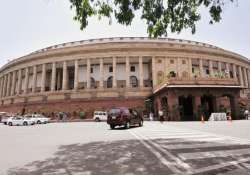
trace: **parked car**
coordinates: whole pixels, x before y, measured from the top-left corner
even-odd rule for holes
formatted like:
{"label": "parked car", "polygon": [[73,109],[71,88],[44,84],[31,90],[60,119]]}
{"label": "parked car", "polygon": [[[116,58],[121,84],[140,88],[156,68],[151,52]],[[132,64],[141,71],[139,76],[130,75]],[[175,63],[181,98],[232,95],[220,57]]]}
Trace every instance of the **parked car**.
{"label": "parked car", "polygon": [[107,120],[108,114],[107,112],[103,111],[95,111],[94,114],[93,118],[96,122],[105,121]]}
{"label": "parked car", "polygon": [[21,116],[17,116],[15,117],[10,117],[7,121],[7,125],[12,126],[16,125],[17,126],[22,126],[33,125],[35,124],[34,120],[30,119],[32,118],[26,118]]}
{"label": "parked car", "polygon": [[8,118],[9,119],[13,117],[14,116],[8,115],[6,116],[5,116],[1,118],[1,122],[5,125],[7,125]]}
{"label": "parked car", "polygon": [[113,129],[117,126],[124,126],[124,128],[128,129],[129,127],[133,125],[137,125],[141,127],[143,124],[143,119],[141,115],[136,110],[132,109],[124,108],[125,107],[121,107],[119,108],[114,108],[109,111],[108,116],[107,122],[110,126],[111,129]]}
{"label": "parked car", "polygon": [[50,119],[40,114],[27,114],[25,115],[24,116],[24,117],[29,118],[33,120],[35,120],[33,121],[37,124],[45,124],[49,122],[50,120]]}
{"label": "parked car", "polygon": [[7,112],[0,112],[0,122],[4,123],[3,122],[2,119],[5,118],[6,118],[7,114]]}

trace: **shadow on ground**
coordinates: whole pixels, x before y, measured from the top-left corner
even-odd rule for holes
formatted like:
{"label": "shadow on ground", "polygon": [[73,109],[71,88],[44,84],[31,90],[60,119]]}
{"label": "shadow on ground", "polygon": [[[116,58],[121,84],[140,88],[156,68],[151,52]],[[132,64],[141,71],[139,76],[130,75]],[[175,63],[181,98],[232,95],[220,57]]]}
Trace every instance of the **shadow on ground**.
{"label": "shadow on ground", "polygon": [[[99,142],[95,142],[83,144],[76,144],[60,146],[57,152],[50,158],[44,160],[31,162],[23,167],[19,167],[11,168],[8,172],[9,175],[83,175],[159,175],[174,174],[167,166],[163,165],[159,159],[152,153],[138,140],[119,140],[121,141]],[[248,161],[243,164],[224,166],[220,168],[216,168],[216,165],[220,165],[227,162],[236,161],[240,158],[250,158],[250,153],[246,152],[245,155],[237,156],[223,156],[223,152],[226,150],[250,149],[250,144],[231,144],[223,143],[219,146],[215,141],[213,147],[213,142],[208,142],[192,141],[185,139],[155,139],[150,141],[156,143],[173,155],[177,157],[182,153],[186,153],[209,152],[213,154],[214,151],[220,152],[222,156],[198,158],[194,156],[184,162],[191,166],[192,171],[193,170],[201,169],[205,167],[215,167],[208,171],[199,174],[205,175],[226,174],[232,173],[233,174],[249,174],[250,162]],[[169,162],[174,163],[174,160],[169,157],[161,151],[161,155],[165,157]],[[204,144],[204,147],[194,148],[194,144]],[[180,148],[174,150],[173,146],[182,144]],[[240,165],[240,173],[234,173],[238,171]],[[149,142],[144,140],[147,144],[151,144]],[[176,167],[180,166],[177,162]]]}
{"label": "shadow on ground", "polygon": [[46,175],[50,174],[63,175],[75,175],[79,174],[84,175],[109,175],[113,174],[118,175],[131,174],[129,175],[136,174],[149,175],[156,174],[160,175],[163,174],[165,175],[171,172],[164,165],[160,163],[158,159],[152,154],[137,140],[123,140],[125,141],[103,142],[99,142],[84,144],[77,144],[62,146],[59,149],[52,157],[45,160],[32,162],[21,168],[11,168],[8,172],[9,175],[31,175],[42,174]]}

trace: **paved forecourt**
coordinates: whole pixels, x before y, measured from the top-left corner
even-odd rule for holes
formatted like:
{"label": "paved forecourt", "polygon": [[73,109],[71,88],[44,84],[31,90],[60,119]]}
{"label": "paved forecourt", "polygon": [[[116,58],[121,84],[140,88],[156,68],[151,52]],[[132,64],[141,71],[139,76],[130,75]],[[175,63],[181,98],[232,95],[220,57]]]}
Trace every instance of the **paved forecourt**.
{"label": "paved forecourt", "polygon": [[[146,127],[136,130],[130,130],[129,132],[133,135],[158,158],[160,162],[170,169],[173,174],[212,174],[223,173],[227,174],[230,173],[234,174],[239,172],[245,174],[250,173],[250,140],[231,136],[229,132],[225,135],[217,134],[216,130],[210,130],[210,132],[200,130],[208,130],[205,125],[197,122],[191,122],[189,123],[163,123],[162,125],[158,125],[155,123],[148,123]],[[224,125],[224,127],[229,127],[234,123],[221,122],[218,126]],[[236,128],[245,123],[242,122],[237,123],[231,132],[237,132]],[[208,123],[211,125],[218,125],[218,123]],[[196,128],[196,130],[188,128],[189,124],[192,128]],[[192,126],[193,123],[196,126]]]}
{"label": "paved forecourt", "polygon": [[227,122],[210,122],[205,124],[198,122],[165,122],[162,124],[159,122],[144,122],[144,127],[135,127],[128,130],[120,129],[110,130],[108,125],[104,122],[98,123],[54,123],[46,125],[39,125],[27,127],[12,127],[0,125],[0,137],[3,140],[0,145],[1,150],[0,165],[0,174],[20,175],[43,174],[47,175],[64,174],[82,174],[86,175],[109,174],[135,174],[150,175],[155,174],[159,175],[172,174],[234,174],[238,173],[245,174],[250,174],[250,142],[249,135],[243,135],[250,124],[250,121],[235,121],[231,123]]}

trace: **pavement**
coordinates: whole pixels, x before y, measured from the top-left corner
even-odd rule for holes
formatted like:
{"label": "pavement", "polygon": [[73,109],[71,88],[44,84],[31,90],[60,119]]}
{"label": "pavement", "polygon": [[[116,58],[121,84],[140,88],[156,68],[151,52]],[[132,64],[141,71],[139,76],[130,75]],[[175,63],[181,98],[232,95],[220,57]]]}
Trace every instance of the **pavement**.
{"label": "pavement", "polygon": [[119,128],[111,131],[105,122],[97,122],[50,123],[45,125],[25,126],[11,126],[0,125],[0,175],[19,175],[104,175],[136,175],[197,174],[213,175],[216,174],[222,175],[227,174],[250,174],[250,120],[244,120],[230,122],[226,121],[212,122],[207,122],[203,123],[199,122],[144,122],[144,127],[134,127],[127,130]]}

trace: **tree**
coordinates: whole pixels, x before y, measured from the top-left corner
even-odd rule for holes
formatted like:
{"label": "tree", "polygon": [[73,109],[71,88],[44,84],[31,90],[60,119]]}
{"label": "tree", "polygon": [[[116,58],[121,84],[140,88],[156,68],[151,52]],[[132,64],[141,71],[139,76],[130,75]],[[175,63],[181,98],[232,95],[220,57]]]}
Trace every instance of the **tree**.
{"label": "tree", "polygon": [[142,12],[141,13],[141,19],[145,20],[147,25],[147,31],[150,37],[154,37],[167,36],[169,30],[173,33],[180,33],[184,29],[191,29],[192,34],[194,34],[196,30],[196,23],[201,19],[200,8],[205,7],[209,12],[211,18],[209,23],[212,24],[221,20],[221,15],[223,6],[228,2],[232,2],[237,0],[70,0],[71,5],[71,9],[74,9],[76,13],[74,19],[80,23],[81,30],[87,27],[88,23],[89,17],[96,16],[100,19],[103,17],[109,18],[110,24],[114,17],[118,23],[125,25],[130,25],[138,11]]}

